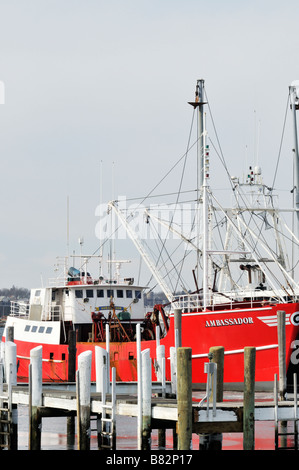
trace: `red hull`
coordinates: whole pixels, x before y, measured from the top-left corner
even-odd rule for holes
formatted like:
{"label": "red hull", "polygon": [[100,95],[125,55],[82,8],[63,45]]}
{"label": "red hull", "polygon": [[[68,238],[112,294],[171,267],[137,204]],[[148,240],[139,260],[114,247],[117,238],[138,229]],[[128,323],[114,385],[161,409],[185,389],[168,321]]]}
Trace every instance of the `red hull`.
{"label": "red hull", "polygon": [[[287,368],[290,364],[295,341],[299,331],[297,323],[297,311],[299,317],[299,304],[291,304],[275,305],[256,308],[225,310],[216,312],[194,313],[182,313],[182,346],[192,348],[192,379],[194,384],[201,384],[206,382],[206,375],[204,371],[204,363],[208,361],[207,355],[211,346],[223,346],[225,350],[224,375],[224,383],[242,383],[244,379],[244,363],[243,350],[245,346],[256,347],[256,382],[271,382],[278,370],[277,319],[277,310],[284,310],[286,314],[286,356]],[[116,380],[121,381],[137,381],[136,342],[130,342],[116,343],[110,342],[110,366],[116,368]],[[43,381],[68,381],[68,345],[43,344]],[[18,380],[23,381],[28,380],[28,368],[30,357],[30,350],[42,343],[25,342],[15,337],[15,342],[17,346],[18,372]],[[161,339],[160,344],[165,346],[166,368],[166,380],[170,380],[170,347],[174,346],[174,320],[171,316],[169,330],[165,338]],[[95,346],[105,347],[105,343],[77,342],[77,355],[89,349],[93,351]],[[152,361],[156,358],[156,341],[142,341],[141,346],[142,350],[150,348]],[[95,381],[95,366],[93,360],[91,380]],[[154,381],[156,376],[153,369],[152,377]]]}

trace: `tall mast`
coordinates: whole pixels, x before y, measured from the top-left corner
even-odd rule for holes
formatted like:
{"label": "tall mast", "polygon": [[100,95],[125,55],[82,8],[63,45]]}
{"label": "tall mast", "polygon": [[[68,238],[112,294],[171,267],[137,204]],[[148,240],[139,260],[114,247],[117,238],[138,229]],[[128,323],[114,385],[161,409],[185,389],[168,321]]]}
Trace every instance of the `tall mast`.
{"label": "tall mast", "polygon": [[202,251],[203,261],[203,306],[205,310],[209,301],[209,261],[208,257],[209,243],[209,215],[208,192],[209,166],[209,153],[208,146],[206,140],[205,117],[204,117],[203,140],[203,152],[204,156],[203,167],[203,178],[202,193],[203,223],[203,247]]}
{"label": "tall mast", "polygon": [[[204,80],[200,78],[197,82],[195,94],[195,101],[188,103],[198,110],[198,128],[197,161],[197,178],[198,224],[199,225],[200,218],[199,211],[199,202],[201,203],[202,209],[203,235],[203,247],[202,251],[203,261],[203,271],[202,275],[203,291],[203,302],[204,308],[206,308],[208,297],[208,235],[209,231],[208,216],[207,184],[207,174],[205,166],[206,142],[205,116],[204,111],[204,106],[206,103],[204,100]],[[196,263],[199,269],[199,262]]]}
{"label": "tall mast", "polygon": [[294,177],[295,205],[297,217],[297,237],[299,234],[299,157],[298,146],[297,127],[296,110],[299,109],[299,81],[297,80],[292,82],[291,86],[289,87],[291,107],[293,118],[294,142]]}
{"label": "tall mast", "polygon": [[195,94],[195,101],[188,103],[198,110],[198,134],[197,157],[198,161],[197,176],[197,180],[198,190],[202,188],[203,182],[204,176],[203,178],[204,158],[204,106],[207,102],[204,102],[204,80],[200,78],[197,82]]}

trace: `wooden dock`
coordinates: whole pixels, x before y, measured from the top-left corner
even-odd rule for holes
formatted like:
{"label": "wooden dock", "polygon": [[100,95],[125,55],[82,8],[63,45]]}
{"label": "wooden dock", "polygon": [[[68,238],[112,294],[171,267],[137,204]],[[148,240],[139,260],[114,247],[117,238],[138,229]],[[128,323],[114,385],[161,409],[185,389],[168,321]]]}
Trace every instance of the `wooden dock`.
{"label": "wooden dock", "polygon": [[[226,401],[221,403],[216,403],[216,412],[213,416],[213,410],[209,409],[209,414],[207,418],[207,404],[199,405],[198,401],[192,403],[192,434],[199,434],[202,448],[209,435],[228,433],[243,433],[244,421],[244,409],[243,402]],[[42,403],[38,411],[40,425],[35,434],[35,442],[28,442],[29,449],[39,449],[43,418],[52,417],[58,417],[73,418],[77,417],[78,401],[75,384],[68,384],[65,388],[46,385],[43,385],[42,396]],[[157,428],[163,432],[167,429],[172,429],[174,434],[174,442],[176,442],[178,417],[178,408],[177,399],[173,398],[153,397],[151,401],[151,417],[150,432]],[[138,417],[138,397],[121,393],[116,395],[115,415],[122,416]],[[266,421],[275,422],[276,407],[275,400],[255,403],[254,421]],[[29,385],[16,385],[12,387],[11,403],[16,414],[18,405],[30,406]],[[91,392],[90,403],[90,412],[89,419],[96,418],[100,424],[103,411],[101,394],[97,392]],[[294,421],[294,400],[278,402],[277,407],[280,421]],[[16,415],[14,426],[11,426],[11,434],[10,443],[4,447],[17,450],[17,429],[18,423]],[[6,384],[1,397],[7,404],[9,400]],[[106,396],[108,403],[111,403],[111,393]],[[101,434],[98,438],[98,447],[101,448]],[[79,441],[77,448],[81,449]],[[176,451],[177,446],[173,446]]]}
{"label": "wooden dock", "polygon": [[[285,424],[290,421],[294,423],[294,448],[298,449],[298,423],[297,376],[294,375],[294,392],[292,400],[288,400],[284,391],[279,386],[285,382],[274,377],[273,400],[261,402],[256,400],[255,385],[255,348],[244,348],[244,384],[243,401],[226,401],[223,391],[223,373],[224,351],[222,347],[211,348],[208,362],[205,366],[207,381],[205,395],[200,399],[195,400],[192,394],[192,369],[191,360],[192,352],[190,348],[177,347],[175,380],[168,384],[162,376],[159,382],[152,381],[151,373],[152,365],[149,350],[141,351],[141,345],[137,340],[138,383],[115,383],[115,369],[107,369],[107,351],[96,347],[97,361],[97,383],[90,384],[92,352],[87,350],[78,357],[78,368],[75,381],[67,384],[42,384],[42,345],[35,348],[30,352],[29,384],[17,384],[16,375],[16,345],[9,340],[5,344],[5,355],[0,364],[0,447],[16,451],[18,447],[18,405],[26,405],[29,409],[29,426],[28,447],[31,451],[41,449],[42,418],[62,416],[68,420],[68,439],[75,441],[76,433],[79,450],[90,450],[91,418],[97,421],[98,449],[116,450],[116,416],[128,416],[137,418],[137,432],[138,450],[151,450],[151,434],[153,429],[159,429],[159,440],[162,448],[166,430],[171,429],[173,433],[173,450],[190,451],[192,444],[192,434],[199,434],[199,450],[220,450],[222,446],[222,433],[243,433],[243,450],[255,450],[255,421],[270,421],[275,423],[275,449],[281,448],[285,434]],[[165,360],[162,354],[160,371]]]}

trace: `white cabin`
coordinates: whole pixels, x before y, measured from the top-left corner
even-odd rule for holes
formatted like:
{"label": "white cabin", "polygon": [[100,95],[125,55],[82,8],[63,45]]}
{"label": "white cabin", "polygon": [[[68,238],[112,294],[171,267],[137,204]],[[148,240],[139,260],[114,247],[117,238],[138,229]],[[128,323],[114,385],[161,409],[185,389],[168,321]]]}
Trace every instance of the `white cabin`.
{"label": "white cabin", "polygon": [[71,281],[66,285],[62,287],[61,286],[31,289],[29,305],[29,318],[32,320],[49,321],[50,320],[61,319],[72,322],[73,324],[88,323],[92,323],[92,314],[100,312],[106,319],[113,309],[120,320],[144,320],[144,304],[143,293],[144,287],[132,285],[132,279],[118,284],[100,280],[95,283],[74,283]]}

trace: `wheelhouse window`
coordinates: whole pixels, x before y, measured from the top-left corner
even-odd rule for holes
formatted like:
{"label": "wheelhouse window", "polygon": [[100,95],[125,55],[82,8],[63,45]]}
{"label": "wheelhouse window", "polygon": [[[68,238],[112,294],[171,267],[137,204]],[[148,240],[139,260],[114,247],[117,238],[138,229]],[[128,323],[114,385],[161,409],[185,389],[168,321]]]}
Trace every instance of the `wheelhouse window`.
{"label": "wheelhouse window", "polygon": [[78,298],[83,298],[83,291],[81,289],[79,290],[76,289],[75,292],[75,297]]}
{"label": "wheelhouse window", "polygon": [[117,290],[117,298],[123,298],[123,290],[121,289],[122,290]]}
{"label": "wheelhouse window", "polygon": [[137,299],[141,299],[141,291],[140,290],[136,290],[135,293],[135,298]]}
{"label": "wheelhouse window", "polygon": [[97,289],[97,297],[99,298],[103,298],[104,296],[104,290],[102,289]]}
{"label": "wheelhouse window", "polygon": [[113,289],[107,289],[107,296],[108,298],[113,297],[114,297],[114,293]]}
{"label": "wheelhouse window", "polygon": [[128,290],[126,290],[126,298],[132,298],[133,297],[132,290],[130,289]]}
{"label": "wheelhouse window", "polygon": [[86,297],[89,298],[93,298],[93,290],[91,289],[87,289],[86,292]]}

